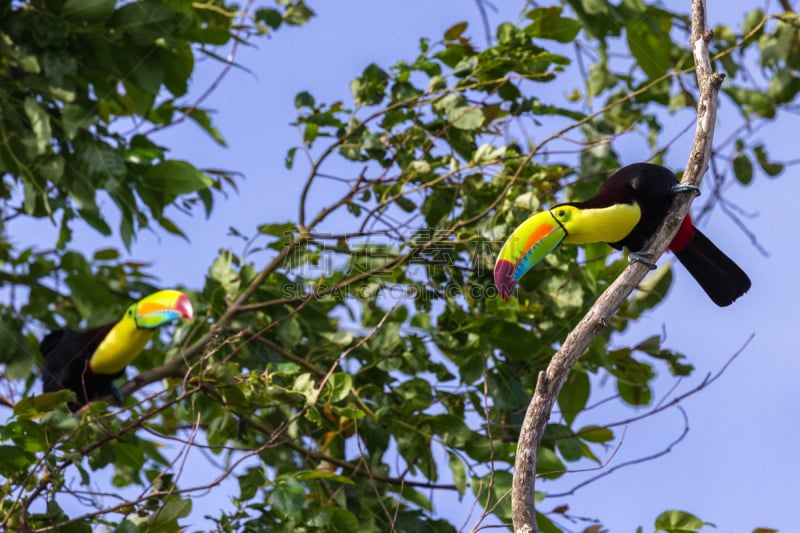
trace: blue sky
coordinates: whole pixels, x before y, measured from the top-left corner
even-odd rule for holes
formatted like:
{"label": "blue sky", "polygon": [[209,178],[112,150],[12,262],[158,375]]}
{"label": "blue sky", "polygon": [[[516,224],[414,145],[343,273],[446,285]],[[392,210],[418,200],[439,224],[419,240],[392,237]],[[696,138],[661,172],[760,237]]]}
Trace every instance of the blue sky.
{"label": "blue sky", "polygon": [[[759,176],[749,188],[731,187],[726,195],[756,216],[746,221],[770,256],[762,257],[727,217],[717,210],[701,228],[752,276],[753,289],[728,309],[715,307],[680,265],[674,269],[676,281],[666,301],[627,333],[620,345],[666,331],[666,346],[686,354],[697,370],[676,389],[677,395],[696,386],[707,373],[716,373],[753,332],[755,338],[716,384],[681,403],[690,418],[690,433],[666,456],[619,471],[578,491],[573,497],[541,504],[543,511],[565,502],[579,516],[599,517],[610,531],[631,531],[641,525],[648,531],[658,513],[669,508],[685,509],[718,526],[718,531],[748,531],[759,525],[790,531],[798,526],[794,489],[800,469],[800,455],[795,452],[800,430],[794,415],[800,408],[797,386],[800,364],[792,330],[800,325],[797,316],[797,229],[790,224],[800,189],[791,169],[775,181]],[[438,39],[447,27],[468,19],[476,44],[485,44],[476,3],[468,0],[384,2],[353,0],[349,2],[312,2],[319,15],[307,27],[282,29],[269,40],[257,40],[257,48],[241,48],[237,60],[253,72],[233,71],[204,105],[216,110],[215,121],[229,145],[225,150],[189,126],[163,132],[157,140],[173,149],[173,156],[189,160],[199,167],[226,168],[244,173],[239,193],[218,204],[210,221],[198,217],[183,220],[191,243],[167,236],[143,234],[132,251],[135,259],[152,261],[165,286],[177,282],[197,287],[219,248],[242,245],[227,236],[229,225],[251,234],[260,223],[294,220],[297,216],[297,199],[306,174],[299,157],[296,171],[288,172],[282,162],[287,149],[299,143],[299,133],[289,125],[295,117],[294,94],[307,89],[320,101],[350,100],[349,82],[371,61],[385,67],[399,59],[416,57],[419,37]],[[628,426],[623,443],[608,466],[661,451],[683,431],[682,416],[674,409]],[[785,117],[759,132],[777,161],[796,158],[798,117]],[[708,7],[709,22],[736,24],[755,2],[711,0]],[[578,425],[624,419],[636,413],[610,403],[577,421]],[[525,1],[497,2],[500,12],[488,11],[493,28],[503,20],[515,20]],[[219,64],[202,62],[192,89],[200,93],[219,71]],[[77,245],[90,251],[110,245],[89,229],[76,231]],[[720,108],[718,139],[739,120],[730,105]],[[559,485],[541,484],[543,490],[565,490],[593,473],[565,475]],[[668,164],[677,169],[685,164],[684,152],[673,148]],[[674,382],[667,375],[658,380],[656,399],[667,393]],[[628,164],[647,155],[632,144],[629,153],[621,153]],[[24,239],[30,229],[22,224],[16,231]]]}

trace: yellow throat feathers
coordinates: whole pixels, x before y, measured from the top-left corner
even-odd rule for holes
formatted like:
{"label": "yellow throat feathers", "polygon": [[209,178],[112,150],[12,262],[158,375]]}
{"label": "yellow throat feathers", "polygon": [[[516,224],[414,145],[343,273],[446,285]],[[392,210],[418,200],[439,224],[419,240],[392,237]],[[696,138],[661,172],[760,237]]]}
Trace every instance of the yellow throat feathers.
{"label": "yellow throat feathers", "polygon": [[126,315],[124,318],[118,322],[100,344],[92,356],[89,365],[92,373],[112,375],[120,372],[140,354],[147,343],[153,337],[154,329],[138,329],[134,320]]}
{"label": "yellow throat feathers", "polygon": [[631,204],[616,204],[602,208],[580,208],[568,205],[554,207],[551,211],[563,225],[568,234],[563,242],[575,244],[582,244],[599,242],[614,243],[624,239],[633,229],[641,219],[641,210],[637,203]]}

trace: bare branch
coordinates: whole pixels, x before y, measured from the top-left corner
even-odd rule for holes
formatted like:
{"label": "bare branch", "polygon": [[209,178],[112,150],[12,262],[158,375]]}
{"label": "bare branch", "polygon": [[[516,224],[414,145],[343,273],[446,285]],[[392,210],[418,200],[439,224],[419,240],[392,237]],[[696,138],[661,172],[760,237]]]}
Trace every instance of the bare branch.
{"label": "bare branch", "polygon": [[[491,46],[493,41],[491,28],[485,4],[488,4],[487,0],[475,0],[477,8],[480,14],[487,46]],[[493,8],[495,6],[490,6]]]}
{"label": "bare branch", "polygon": [[[539,374],[535,391],[523,421],[517,451],[512,492],[512,516],[515,533],[537,533],[538,529],[535,518],[534,492],[535,480],[535,466],[540,442],[556,398],[571,369],[597,334],[605,327],[613,314],[648,272],[648,267],[635,261],[610,285],[566,339],[561,348],[553,357],[546,370]],[[708,166],[715,124],[718,94],[724,75],[712,73],[708,49],[712,32],[706,31],[705,0],[692,0],[692,32],[690,42],[693,52],[700,96],[698,102],[695,138],[683,178],[683,184],[699,185]],[[668,215],[654,234],[646,249],[656,259],[665,251],[687,213],[693,198],[690,193],[675,196]]]}
{"label": "bare branch", "polygon": [[568,491],[561,493],[548,495],[547,498],[563,497],[572,495],[581,488],[592,483],[601,478],[607,476],[620,469],[630,466],[654,460],[671,452],[673,448],[685,439],[690,429],[688,417],[685,410],[680,406],[676,406],[682,416],[684,426],[680,435],[671,442],[668,446],[661,450],[652,454],[623,462],[600,473],[576,485]]}

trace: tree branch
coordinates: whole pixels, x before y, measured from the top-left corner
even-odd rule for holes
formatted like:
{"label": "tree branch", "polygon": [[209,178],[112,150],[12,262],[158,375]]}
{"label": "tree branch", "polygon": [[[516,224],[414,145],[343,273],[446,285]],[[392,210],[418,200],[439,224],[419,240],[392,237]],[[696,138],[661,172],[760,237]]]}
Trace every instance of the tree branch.
{"label": "tree branch", "polygon": [[[535,466],[542,436],[556,398],[571,369],[597,334],[608,324],[609,319],[647,273],[649,268],[638,262],[632,262],[598,299],[581,321],[567,337],[562,346],[554,355],[546,370],[539,374],[535,391],[523,421],[517,450],[512,491],[512,518],[515,533],[537,533],[534,502]],[[706,31],[705,0],[692,0],[692,31],[690,42],[693,52],[700,96],[697,109],[697,123],[694,141],[682,182],[686,184],[699,185],[708,166],[715,124],[718,93],[725,75],[712,73],[708,47],[713,32]],[[646,249],[657,259],[667,248],[688,211],[694,195],[690,194],[675,195],[670,211],[651,239]]]}
{"label": "tree branch", "polygon": [[688,416],[683,408],[678,404],[676,408],[682,416],[683,422],[683,429],[680,435],[676,438],[667,446],[663,449],[648,455],[620,463],[576,485],[569,490],[558,494],[549,495],[546,497],[564,497],[572,495],[578,490],[596,481],[601,478],[609,475],[616,471],[626,467],[650,461],[664,456],[672,451],[677,445],[683,441],[688,434],[690,429]]}

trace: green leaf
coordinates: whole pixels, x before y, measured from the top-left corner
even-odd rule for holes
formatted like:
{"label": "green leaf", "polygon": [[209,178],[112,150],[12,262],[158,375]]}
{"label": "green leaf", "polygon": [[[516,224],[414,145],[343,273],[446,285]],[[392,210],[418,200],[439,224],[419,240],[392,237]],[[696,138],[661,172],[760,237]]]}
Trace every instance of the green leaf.
{"label": "green leaf", "polygon": [[493,509],[496,516],[504,521],[511,521],[511,501],[510,492],[512,484],[512,473],[502,470],[498,470],[493,473],[479,478],[472,478],[470,484],[473,493],[478,501],[488,509]]}
{"label": "green leaf", "polygon": [[586,441],[596,443],[604,443],[612,441],[614,437],[613,431],[606,427],[592,425],[588,425],[579,429],[577,432],[578,437]]}
{"label": "green leaf", "polygon": [[298,345],[303,339],[303,331],[295,315],[292,317],[280,323],[278,326],[277,336],[283,346],[290,349]]}
{"label": "green leaf", "polygon": [[323,509],[322,512],[327,518],[326,522],[329,527],[326,531],[331,531],[335,533],[350,533],[359,531],[359,521],[354,514],[347,510],[339,507],[329,507]]}
{"label": "green leaf", "polygon": [[190,45],[183,41],[177,41],[175,47],[171,49],[161,49],[160,59],[163,64],[163,81],[164,85],[176,98],[185,95],[188,90],[188,86],[194,67],[194,56]]}
{"label": "green leaf", "polygon": [[650,80],[654,80],[664,75],[671,68],[670,47],[664,43],[671,43],[669,35],[672,21],[665,16],[656,17],[649,15],[643,19],[638,17],[632,19],[626,26],[627,43],[638,65],[645,73]]}
{"label": "green leaf", "polygon": [[188,238],[184,232],[170,219],[166,217],[161,216],[156,218],[156,220],[160,226],[172,234],[183,238],[188,241]]}
{"label": "green leaf", "polygon": [[24,101],[23,108],[31,124],[31,128],[35,137],[35,152],[39,155],[45,154],[50,146],[52,135],[49,116],[33,96],[27,96]]}
{"label": "green leaf", "polygon": [[444,38],[448,40],[456,40],[460,38],[468,27],[468,23],[464,21],[457,23],[449,28],[444,32]]}
{"label": "green leaf", "polygon": [[73,211],[65,210],[64,212],[59,230],[59,235],[56,244],[56,249],[63,250],[68,242],[70,242],[72,238],[72,231],[69,224],[74,217]]}
{"label": "green leaf", "polygon": [[131,521],[126,519],[119,523],[117,527],[112,531],[115,533],[140,533],[141,531],[138,526]]}
{"label": "green leaf", "polygon": [[310,373],[303,373],[296,377],[291,388],[293,392],[301,394],[305,397],[307,403],[312,404],[316,402],[317,398],[317,393],[316,384]]}
{"label": "green leaf", "polygon": [[567,43],[574,41],[577,35],[582,28],[582,24],[578,20],[561,17],[562,8],[559,6],[549,7],[534,8],[525,15],[534,22],[525,27],[525,32],[529,37],[554,40],[558,42]]}
{"label": "green leaf", "polygon": [[403,485],[398,489],[393,489],[401,495],[402,499],[418,506],[419,508],[431,511],[432,507],[431,501],[421,492],[412,487],[407,485]]}
{"label": "green leaf", "polygon": [[774,102],[781,104],[791,103],[800,90],[800,80],[798,80],[793,70],[782,68],[775,72],[767,88],[766,96]]}
{"label": "green leaf", "polygon": [[155,512],[142,524],[144,530],[154,533],[166,533],[182,529],[179,525],[178,520],[187,516],[191,513],[192,505],[192,500],[173,498],[163,505]]}
{"label": "green leaf", "polygon": [[752,89],[736,87],[727,87],[722,90],[737,104],[737,109],[746,117],[752,114],[766,118],[774,118],[776,111],[774,103],[770,100],[764,92]]}
{"label": "green leaf", "polygon": [[333,403],[344,400],[349,394],[352,388],[353,379],[351,375],[346,373],[338,372],[331,375],[326,385],[326,390],[328,390],[330,395],[329,401]]}
{"label": "green leaf", "polygon": [[541,477],[547,479],[555,479],[563,475],[568,470],[564,464],[554,451],[546,447],[540,447],[537,457],[536,470],[537,477]]}
{"label": "green leaf", "polygon": [[49,155],[44,158],[39,165],[38,170],[39,174],[45,179],[51,182],[55,183],[59,182],[64,173],[65,162],[63,157],[59,155]]}
{"label": "green leaf", "polygon": [[358,105],[377,105],[382,101],[385,95],[385,91],[388,84],[389,76],[385,71],[373,63],[368,66],[364,71],[361,77],[354,79],[351,83],[351,91]]}
{"label": "green leaf", "polygon": [[646,385],[639,385],[631,384],[621,380],[617,380],[617,389],[622,399],[630,405],[638,406],[642,406],[650,404],[652,397],[652,393],[650,387]]}
{"label": "green leaf", "polygon": [[661,265],[655,270],[648,274],[646,278],[639,284],[638,289],[629,301],[629,304],[626,310],[626,314],[635,318],[640,316],[642,312],[653,307],[663,300],[668,291],[673,279],[672,272],[671,263],[667,262]]}
{"label": "green leaf", "polygon": [[227,144],[219,130],[213,125],[210,116],[208,112],[204,110],[196,108],[192,108],[192,109],[188,116],[197,124],[215,141],[221,146],[226,147]]}
{"label": "green leaf", "polygon": [[318,480],[320,479],[348,485],[353,485],[356,483],[349,477],[324,470],[305,470],[294,473],[294,478],[301,481],[314,480]]}
{"label": "green leaf", "polygon": [[302,91],[295,96],[294,104],[297,109],[308,108],[313,110],[315,103],[314,97],[310,93],[306,91]]}
{"label": "green leaf", "polygon": [[98,211],[83,209],[79,209],[78,212],[81,218],[90,226],[104,236],[109,236],[113,233],[110,227],[102,217]]}
{"label": "green leaf", "polygon": [[429,82],[427,90],[430,93],[432,93],[443,90],[447,87],[447,81],[445,77],[440,75],[431,77]]}
{"label": "green leaf", "polygon": [[150,188],[173,195],[179,195],[186,194],[210,187],[214,182],[202,172],[189,163],[181,160],[167,160],[147,169],[143,176],[145,182]]}
{"label": "green leaf", "polygon": [[297,228],[296,224],[292,222],[285,222],[283,223],[279,223],[263,224],[257,227],[259,232],[265,234],[280,237],[290,236]]}
{"label": "green leaf", "polygon": [[757,145],[754,150],[757,160],[763,171],[770,177],[775,177],[784,171],[784,165],[779,163],[773,163],[769,162],[767,153],[764,145]]}
{"label": "green leaf", "polygon": [[706,525],[703,521],[691,513],[675,510],[670,510],[662,513],[658,516],[655,522],[656,531],[665,531],[669,533],[692,533],[697,531]]}
{"label": "green leaf", "polygon": [[176,14],[166,5],[154,0],[145,0],[123,5],[113,15],[109,23],[114,30],[127,33],[136,44],[149,45],[160,39],[171,39],[176,31]]}
{"label": "green leaf", "polygon": [[753,31],[762,21],[764,19],[765,15],[764,11],[760,8],[756,8],[749,12],[748,12],[742,25],[742,34],[746,35]]}
{"label": "green leaf", "polygon": [[448,451],[448,464],[450,468],[454,484],[460,496],[463,496],[465,492],[467,480],[466,475],[466,468],[462,460],[454,453]]}
{"label": "green leaf", "polygon": [[163,158],[166,151],[163,147],[159,146],[150,139],[142,135],[138,134],[131,138],[126,154],[128,161],[140,163],[150,163],[155,160]]}
{"label": "green leaf", "polygon": [[581,442],[568,427],[560,424],[549,424],[547,428],[547,438],[552,440],[556,449],[563,459],[567,461],[574,462],[582,459],[584,455],[583,450],[583,445]]}
{"label": "green leaf", "polygon": [[734,158],[733,165],[734,173],[738,181],[744,185],[747,185],[751,183],[753,176],[753,168],[752,164],[747,156],[742,153]]}
{"label": "green leaf", "polygon": [[479,108],[473,107],[461,107],[451,110],[448,114],[448,121],[455,127],[464,130],[472,130],[480,128],[483,124],[485,119],[483,112]]}
{"label": "green leaf", "polygon": [[116,0],[67,0],[61,9],[61,14],[66,18],[77,23],[98,24],[108,19],[114,11]]}
{"label": "green leaf", "polygon": [[[485,162],[495,162],[500,160],[504,157],[507,150],[507,146],[501,146],[497,148],[488,143],[485,143],[478,147],[472,159],[472,161],[476,163]],[[532,209],[538,209],[538,198],[535,198],[536,202],[536,207],[529,207]],[[516,197],[514,202],[516,206],[520,197]],[[533,201],[525,203],[527,205],[532,205]]]}
{"label": "green leaf", "polygon": [[468,105],[465,97],[461,94],[456,93],[452,93],[443,97],[435,103],[435,107],[445,112],[448,122],[458,129],[465,130],[471,130],[479,128],[484,122],[485,118],[482,111],[478,108],[472,107]]}
{"label": "green leaf", "polygon": [[233,268],[233,254],[228,251],[221,251],[221,252],[209,269],[209,278],[218,283],[227,295],[231,295],[239,289],[239,275]]}
{"label": "green leaf", "polygon": [[129,467],[133,470],[139,471],[144,464],[145,458],[143,447],[123,442],[116,442],[111,444],[115,458],[115,464],[118,468],[122,466]]}
{"label": "green leaf", "polygon": [[284,476],[279,479],[275,487],[269,496],[267,502],[278,515],[289,518],[296,517],[303,507],[305,496],[305,492],[303,486],[293,478]]}
{"label": "green leaf", "polygon": [[[164,71],[165,65],[158,54],[148,54],[137,61],[136,68],[132,69],[130,76],[125,80],[132,82],[147,95],[144,100],[148,102],[153,102],[152,97],[158,94],[164,81]],[[173,107],[170,101],[167,107],[172,111]],[[151,109],[139,109],[143,114]],[[130,85],[126,84],[126,88],[130,88]],[[164,120],[165,124],[171,120]]]}
{"label": "green leaf", "polygon": [[413,201],[408,198],[404,196],[397,196],[395,200],[396,205],[406,212],[410,213],[415,211],[417,206]]}
{"label": "green leaf", "polygon": [[281,14],[278,10],[269,8],[258,8],[255,13],[255,21],[265,24],[270,28],[277,29],[282,24],[283,18]]}
{"label": "green leaf", "polygon": [[475,434],[467,425],[462,417],[452,414],[442,414],[431,417],[430,422],[434,433],[441,435],[443,444],[447,446],[451,446],[458,449],[462,448],[467,442],[476,438]]}
{"label": "green leaf", "polygon": [[99,261],[110,261],[118,259],[120,256],[120,252],[115,248],[104,248],[96,251],[93,256],[94,260]]}
{"label": "green leaf", "polygon": [[[537,511],[536,514],[536,520],[538,528],[541,533],[563,533],[563,530],[558,527],[545,515]],[[588,533],[589,529],[583,531],[583,533]]]}
{"label": "green leaf", "polygon": [[250,467],[245,474],[238,476],[238,480],[240,492],[239,500],[243,501],[248,501],[254,498],[257,491],[267,483],[264,468],[260,467]]}
{"label": "green leaf", "polygon": [[561,411],[561,415],[570,426],[575,418],[585,407],[590,395],[590,382],[587,373],[573,370],[558,395],[558,404]]}
{"label": "green leaf", "polygon": [[587,89],[590,96],[596,96],[602,93],[602,92],[615,86],[618,79],[615,75],[610,72],[608,68],[608,63],[604,60],[592,64],[589,68],[589,77],[587,85]]}
{"label": "green leaf", "polygon": [[0,475],[10,478],[20,472],[26,470],[34,463],[36,459],[35,455],[27,452],[16,446],[4,445],[0,445]]}
{"label": "green leaf", "polygon": [[39,395],[26,397],[22,399],[14,405],[14,412],[15,416],[24,419],[34,418],[42,414],[53,410],[59,405],[75,400],[76,396],[74,391],[63,389],[58,391],[45,393]]}
{"label": "green leaf", "polygon": [[62,116],[62,121],[65,138],[69,140],[73,139],[79,130],[86,128],[94,122],[95,116],[93,112],[79,105],[72,103],[68,103],[64,105]]}
{"label": "green leaf", "polygon": [[125,162],[120,152],[108,145],[102,142],[96,142],[83,146],[78,155],[81,162],[87,173],[99,179],[104,180],[110,177],[119,177],[126,173],[126,169]]}
{"label": "green leaf", "polygon": [[453,69],[453,75],[460,78],[466,77],[474,71],[478,67],[479,61],[478,57],[473,55],[466,57],[459,62]]}
{"label": "green leaf", "polygon": [[306,24],[314,15],[314,12],[305,5],[302,0],[288,5],[283,17],[286,24],[298,26]]}
{"label": "green leaf", "polygon": [[400,406],[403,413],[411,414],[415,411],[429,407],[432,401],[433,393],[430,383],[426,380],[419,378],[413,378],[396,387],[396,393],[398,397],[403,399]]}
{"label": "green leaf", "polygon": [[116,301],[105,285],[89,272],[79,272],[71,274],[66,277],[66,283],[69,288],[73,302],[82,316],[87,318],[88,322],[94,326],[115,319],[114,312]]}
{"label": "green leaf", "polygon": [[495,371],[488,374],[487,379],[487,386],[490,394],[494,401],[496,406],[502,409],[512,409],[516,406],[523,405],[529,400],[529,394],[523,387],[518,377],[511,375],[508,365],[502,364]]}

